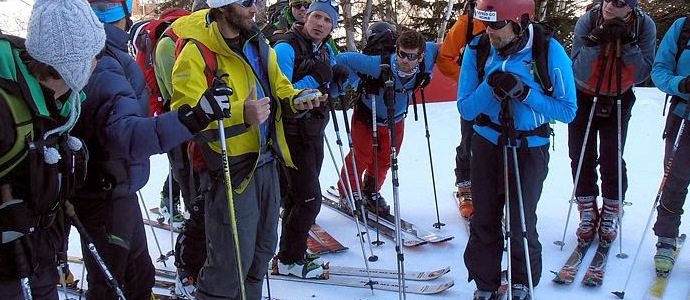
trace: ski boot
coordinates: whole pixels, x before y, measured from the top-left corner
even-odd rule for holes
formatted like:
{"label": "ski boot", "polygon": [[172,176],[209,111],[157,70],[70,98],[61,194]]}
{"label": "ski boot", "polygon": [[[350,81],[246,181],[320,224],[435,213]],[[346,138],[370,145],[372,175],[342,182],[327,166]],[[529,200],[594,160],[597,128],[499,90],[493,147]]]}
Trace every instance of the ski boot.
{"label": "ski boot", "polygon": [[175,293],[177,296],[181,296],[187,299],[195,299],[196,289],[196,283],[194,277],[186,274],[187,272],[178,268],[178,276],[175,283]]}
{"label": "ski boot", "polygon": [[527,300],[531,299],[529,292],[529,288],[524,285],[520,284],[513,284],[511,289],[512,291],[512,300]]}
{"label": "ski boot", "polygon": [[369,211],[376,213],[382,216],[386,216],[390,215],[390,206],[387,204],[385,199],[381,196],[379,192],[375,192],[369,195],[366,199],[366,206]]}
{"label": "ski boot", "polygon": [[655,255],[654,260],[657,276],[664,278],[668,276],[670,272],[673,267],[677,253],[676,250],[676,238],[658,237],[658,241],[656,245],[657,250]]}
{"label": "ski boot", "polygon": [[471,181],[465,181],[456,184],[458,190],[456,196],[458,199],[460,209],[460,213],[462,217],[466,219],[470,219],[473,213],[473,206],[471,190]]}
{"label": "ski boot", "polygon": [[604,246],[610,245],[617,237],[619,205],[619,201],[611,199],[603,198],[603,203],[602,208],[600,214],[600,221],[598,233],[599,234],[600,244]]}
{"label": "ski boot", "polygon": [[580,215],[580,222],[576,231],[579,245],[586,245],[592,242],[596,233],[597,226],[599,222],[599,213],[595,196],[585,196],[583,197],[577,197],[577,204]]}
{"label": "ski boot", "polygon": [[479,290],[475,290],[473,298],[473,300],[493,300],[497,298],[496,292],[486,291]]}
{"label": "ski boot", "polygon": [[328,263],[324,264],[319,264],[313,261],[310,261],[304,258],[298,260],[294,262],[289,263],[281,261],[277,256],[273,258],[272,265],[272,275],[290,275],[306,279],[328,279]]}

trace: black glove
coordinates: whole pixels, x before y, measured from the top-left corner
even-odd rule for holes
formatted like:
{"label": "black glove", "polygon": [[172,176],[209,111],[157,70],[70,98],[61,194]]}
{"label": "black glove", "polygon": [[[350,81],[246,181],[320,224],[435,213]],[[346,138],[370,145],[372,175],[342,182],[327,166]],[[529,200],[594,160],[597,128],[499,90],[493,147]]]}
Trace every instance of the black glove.
{"label": "black glove", "polygon": [[488,78],[487,83],[492,87],[492,91],[495,97],[499,101],[514,98],[520,101],[524,101],[528,94],[530,89],[529,86],[525,85],[519,77],[511,72],[493,72]]}
{"label": "black glove", "polygon": [[678,88],[681,93],[685,94],[689,94],[690,92],[690,74],[680,81]]}
{"label": "black glove", "polygon": [[591,41],[597,44],[609,42],[614,42],[620,39],[623,44],[627,44],[635,40],[634,34],[623,20],[619,18],[615,18],[613,19],[607,20],[601,25],[595,28],[590,34],[587,38]]}
{"label": "black glove", "polygon": [[347,68],[340,64],[336,64],[332,66],[333,80],[336,84],[341,85],[347,80],[349,76],[349,72]]}
{"label": "black glove", "polygon": [[324,85],[331,82],[333,79],[333,71],[331,67],[328,63],[322,62],[317,62],[314,66],[312,70],[312,76],[320,85]]}
{"label": "black glove", "polygon": [[196,106],[193,108],[186,104],[180,107],[178,115],[182,123],[193,133],[197,133],[207,127],[212,121],[230,117],[230,109],[229,96],[233,94],[232,89],[228,87],[225,83],[220,80],[216,79],[212,87],[209,87],[200,98]]}
{"label": "black glove", "polygon": [[20,199],[9,199],[11,200],[6,200],[0,203],[0,229],[2,232],[2,244],[6,244],[18,240],[32,232],[34,227],[32,214],[26,202]]}

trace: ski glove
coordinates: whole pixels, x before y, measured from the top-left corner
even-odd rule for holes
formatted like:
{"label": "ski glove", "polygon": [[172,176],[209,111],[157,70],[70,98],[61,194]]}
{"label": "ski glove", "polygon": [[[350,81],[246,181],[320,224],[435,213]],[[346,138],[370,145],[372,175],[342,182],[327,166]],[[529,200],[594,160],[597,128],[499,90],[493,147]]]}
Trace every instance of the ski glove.
{"label": "ski glove", "polygon": [[529,86],[525,85],[519,77],[513,73],[497,71],[493,73],[488,77],[487,82],[492,89],[492,91],[495,97],[499,102],[505,100],[514,98],[520,101],[524,101],[528,94],[530,89]]}
{"label": "ski glove", "polygon": [[614,42],[620,39],[622,44],[627,44],[633,42],[635,39],[634,34],[629,28],[627,24],[622,19],[618,18],[607,20],[601,25],[597,27],[592,31],[588,37],[588,39],[596,44],[611,42]]}
{"label": "ski glove", "polygon": [[0,228],[2,236],[1,243],[4,245],[19,239],[31,233],[34,229],[33,218],[30,210],[27,204],[24,200],[14,198],[8,184],[2,185],[2,202],[0,202]]}
{"label": "ski glove", "polygon": [[220,80],[215,78],[213,85],[206,90],[199,100],[196,106],[192,108],[188,105],[183,105],[179,110],[179,115],[180,120],[192,133],[196,134],[208,126],[212,121],[230,117],[230,109],[229,96],[233,94],[233,90]]}
{"label": "ski glove", "polygon": [[685,94],[689,94],[690,92],[690,74],[680,81],[678,88],[681,93]]}
{"label": "ski glove", "polygon": [[349,72],[347,68],[340,64],[336,64],[332,66],[333,80],[336,84],[341,85],[347,80],[349,76]]}
{"label": "ski glove", "polygon": [[321,86],[325,85],[329,83],[333,80],[334,73],[331,67],[328,63],[322,62],[317,62],[314,66],[312,70],[312,76],[317,82]]}

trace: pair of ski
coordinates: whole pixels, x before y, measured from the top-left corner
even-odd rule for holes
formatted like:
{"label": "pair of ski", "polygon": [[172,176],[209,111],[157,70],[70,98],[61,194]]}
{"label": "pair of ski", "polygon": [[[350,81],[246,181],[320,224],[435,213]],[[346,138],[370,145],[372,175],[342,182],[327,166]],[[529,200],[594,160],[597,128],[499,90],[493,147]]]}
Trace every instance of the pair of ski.
{"label": "pair of ski", "polygon": [[[307,245],[310,252],[317,254],[336,253],[348,250],[348,248],[343,245],[317,224],[313,224],[311,228],[307,241]],[[168,225],[170,224],[163,223],[153,220],[143,219],[143,224],[168,231],[172,230],[176,233],[180,233],[180,228]]]}
{"label": "pair of ski", "polygon": [[[329,275],[327,279],[306,279],[290,275],[283,275],[269,274],[270,279],[331,285],[342,286],[390,291],[398,291],[399,285],[397,281],[398,273],[396,270],[384,269],[369,269],[372,278],[372,282],[369,281],[366,269],[362,268],[349,267],[345,267],[330,265],[328,269]],[[442,292],[452,287],[455,284],[453,280],[442,282],[428,282],[431,280],[437,279],[451,271],[449,266],[445,268],[431,271],[406,271],[404,276],[406,280],[405,288],[406,292],[417,294],[434,294]]]}
{"label": "pair of ski", "polygon": [[[670,272],[674,269],[672,269],[667,273],[661,273],[657,272],[657,276],[653,280],[648,290],[644,300],[658,300],[662,299],[665,293],[668,284]],[[675,252],[675,257],[677,257],[682,248],[684,243],[686,239],[686,234],[681,234],[677,239],[677,244]]]}
{"label": "pair of ski", "polygon": [[[446,235],[425,230],[407,221],[401,219],[401,228],[403,236],[403,246],[412,247],[423,245],[429,243],[439,243],[449,241],[455,237],[451,235]],[[393,215],[378,215],[370,212],[365,214],[367,218],[367,225],[371,228],[377,230],[382,234],[394,240],[396,236],[395,227],[395,220]],[[331,186],[323,196],[323,204],[337,212],[349,218],[354,219],[350,212],[349,208],[341,206],[338,191],[335,187]]]}
{"label": "pair of ski", "polygon": [[[610,249],[613,242],[609,243],[601,243],[597,246],[595,254],[582,280],[582,284],[589,287],[597,287],[603,284],[604,275]],[[591,247],[592,243],[578,242],[577,246],[573,251],[566,262],[562,267],[559,272],[552,271],[555,275],[553,282],[560,284],[569,284],[573,283],[583,261],[583,259]]]}

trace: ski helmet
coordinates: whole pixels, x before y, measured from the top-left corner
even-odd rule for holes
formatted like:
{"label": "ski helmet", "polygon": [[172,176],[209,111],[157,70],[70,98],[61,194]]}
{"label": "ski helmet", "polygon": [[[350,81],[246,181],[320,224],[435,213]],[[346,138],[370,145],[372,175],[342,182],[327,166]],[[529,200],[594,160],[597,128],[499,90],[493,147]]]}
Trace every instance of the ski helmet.
{"label": "ski helmet", "polygon": [[521,25],[523,15],[527,14],[530,20],[535,20],[535,5],[533,0],[512,0],[508,1],[496,0],[477,0],[474,14],[474,18],[486,22],[495,22],[509,20]]}

